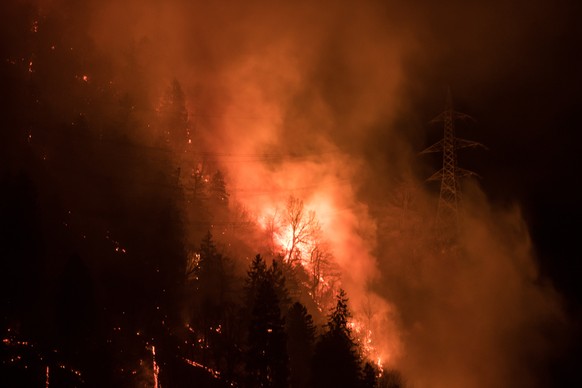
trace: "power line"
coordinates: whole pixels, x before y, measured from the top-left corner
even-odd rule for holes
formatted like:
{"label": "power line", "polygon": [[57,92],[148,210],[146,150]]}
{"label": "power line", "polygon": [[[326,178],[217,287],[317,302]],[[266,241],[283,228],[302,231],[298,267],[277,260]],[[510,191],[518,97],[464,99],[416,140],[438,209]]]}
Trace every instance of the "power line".
{"label": "power line", "polygon": [[274,161],[295,160],[306,160],[327,155],[337,154],[342,151],[328,151],[299,154],[266,153],[248,154],[239,154],[210,152],[192,152],[186,154],[201,158],[203,162],[237,163],[254,163]]}
{"label": "power line", "polygon": [[302,191],[306,191],[321,188],[338,187],[351,185],[352,184],[351,180],[345,179],[337,182],[339,183],[320,185],[322,184],[304,186],[291,188],[283,188],[271,189],[259,190],[236,189],[231,189],[228,193],[233,193],[245,195],[258,195],[280,193]]}

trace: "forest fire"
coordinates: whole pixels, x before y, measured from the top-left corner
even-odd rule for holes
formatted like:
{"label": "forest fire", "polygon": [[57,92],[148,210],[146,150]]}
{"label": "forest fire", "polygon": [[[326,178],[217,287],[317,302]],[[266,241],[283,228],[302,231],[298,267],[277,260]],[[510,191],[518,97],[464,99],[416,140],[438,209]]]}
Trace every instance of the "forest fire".
{"label": "forest fire", "polygon": [[[528,112],[536,111],[553,125],[559,108],[542,110],[521,70],[536,69],[531,40],[545,47],[553,35],[540,42],[539,18],[563,12],[534,5],[525,12],[517,5],[410,4],[404,1],[382,2],[234,2],[224,5],[201,1],[19,0],[0,4],[0,67],[3,119],[0,159],[0,274],[0,331],[0,386],[227,387],[443,387],[464,388],[549,386],[557,371],[555,353],[570,323],[542,263],[540,224],[529,205],[538,199],[530,174],[539,161],[530,156],[527,166],[505,151],[518,142],[513,132],[525,125]],[[467,129],[450,96],[438,102],[442,83],[449,83],[463,110],[484,119],[475,133],[499,154],[486,157],[455,152],[479,144],[454,135]],[[446,108],[435,128],[446,136],[427,150],[444,153],[432,160],[417,154],[436,136],[427,121],[443,104]],[[440,172],[441,191],[425,181],[426,173],[448,163]],[[459,164],[484,173],[484,181],[471,180]],[[521,114],[507,114],[508,101],[523,101]],[[501,80],[517,83],[506,90],[492,88]],[[504,127],[496,115],[514,122]],[[544,135],[530,137],[547,144]],[[521,21],[504,15],[525,15]],[[560,52],[547,58],[568,57]]]}

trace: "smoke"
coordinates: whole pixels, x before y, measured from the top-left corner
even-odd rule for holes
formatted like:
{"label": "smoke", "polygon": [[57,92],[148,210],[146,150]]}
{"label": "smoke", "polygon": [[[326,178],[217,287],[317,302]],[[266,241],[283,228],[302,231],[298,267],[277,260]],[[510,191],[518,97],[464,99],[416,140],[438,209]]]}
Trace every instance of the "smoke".
{"label": "smoke", "polygon": [[[513,57],[538,14],[535,9],[526,23],[509,24],[511,17],[502,12],[501,29],[485,28],[504,7],[500,6],[461,6],[453,18],[436,6],[414,7],[382,2],[284,2],[250,1],[243,2],[137,1],[94,1],[85,8],[72,10],[72,15],[88,21],[87,30],[99,51],[110,59],[115,84],[146,101],[141,109],[155,108],[161,95],[172,79],[179,79],[186,95],[192,133],[225,173],[233,201],[241,203],[260,219],[283,207],[290,194],[304,199],[306,208],[315,211],[342,274],[342,286],[346,288],[356,317],[371,327],[376,352],[387,366],[401,368],[411,385],[439,387],[533,386],[539,377],[535,370],[550,346],[540,335],[560,314],[556,297],[549,286],[540,281],[528,232],[517,206],[502,209],[490,203],[477,186],[466,192],[467,215],[459,254],[439,254],[430,247],[430,221],[433,217],[436,200],[414,172],[422,168],[414,152],[422,147],[424,123],[411,109],[429,93],[440,93],[422,86],[422,80],[442,79],[434,73],[457,59],[475,67],[456,76],[460,64],[444,71],[460,84],[459,92],[469,94],[471,89],[506,76],[498,66],[502,61],[487,55],[495,51],[502,36],[509,35],[501,50]],[[59,7],[63,4],[51,0],[45,7]],[[451,38],[450,47],[437,37]],[[458,81],[463,75],[476,81]],[[507,6],[511,15],[518,7]]]}
{"label": "smoke", "polygon": [[419,234],[430,235],[430,228],[420,224],[424,217],[409,210],[409,221],[398,226],[386,227],[381,233],[384,239],[380,262],[383,283],[379,285],[379,293],[394,301],[398,307],[403,349],[402,357],[397,362],[410,382],[417,386],[436,386],[481,387],[489,385],[547,386],[544,364],[555,349],[553,341],[560,339],[558,326],[563,330],[566,325],[557,294],[538,272],[527,228],[517,205],[501,208],[487,203],[486,198],[476,186],[466,188],[464,224],[459,250],[453,251],[439,251],[430,247],[430,241],[415,237],[416,245],[410,245],[410,237]]}

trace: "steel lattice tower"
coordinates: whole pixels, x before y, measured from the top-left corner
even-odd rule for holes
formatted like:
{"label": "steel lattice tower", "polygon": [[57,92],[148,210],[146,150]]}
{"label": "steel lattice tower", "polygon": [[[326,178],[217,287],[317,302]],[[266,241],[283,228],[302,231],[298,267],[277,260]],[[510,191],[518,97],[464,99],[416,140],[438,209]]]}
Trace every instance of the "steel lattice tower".
{"label": "steel lattice tower", "polygon": [[466,114],[454,111],[450,89],[447,92],[445,110],[434,119],[430,123],[443,122],[444,132],[443,138],[436,143],[422,151],[421,154],[443,152],[442,168],[426,180],[431,181],[440,181],[440,192],[435,225],[439,240],[446,244],[454,242],[459,232],[461,204],[461,189],[460,182],[461,178],[469,176],[476,176],[477,174],[468,170],[458,167],[457,158],[457,150],[465,148],[485,147],[480,143],[455,137],[455,121],[473,119]]}

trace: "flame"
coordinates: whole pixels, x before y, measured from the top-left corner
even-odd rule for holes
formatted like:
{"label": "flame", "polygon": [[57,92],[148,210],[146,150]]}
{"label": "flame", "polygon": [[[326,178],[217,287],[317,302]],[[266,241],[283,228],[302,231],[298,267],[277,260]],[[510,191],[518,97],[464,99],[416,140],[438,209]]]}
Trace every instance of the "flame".
{"label": "flame", "polygon": [[[392,363],[399,353],[400,345],[398,339],[391,335],[386,335],[386,332],[398,332],[389,319],[391,308],[384,300],[360,289],[352,300],[352,305],[356,306],[354,317],[349,322],[349,326],[356,341],[361,348],[363,356],[376,364],[380,371],[384,370],[384,365]],[[354,249],[349,246],[355,239],[349,238],[350,224],[354,221],[355,215],[352,209],[339,208],[337,201],[330,190],[323,189],[312,193],[305,203],[305,212],[313,212],[321,226],[321,233],[317,238],[334,242],[331,246],[346,247],[346,252],[350,252]],[[259,218],[259,224],[264,231],[273,233],[273,240],[279,252],[288,253],[293,244],[293,230],[291,226],[284,223],[282,215],[285,203],[281,200],[278,205],[265,206],[263,215]],[[308,273],[314,274],[314,265],[310,260],[310,255],[316,245],[316,236],[312,237],[294,247],[300,259],[297,263],[303,266]],[[324,272],[319,274],[319,282],[323,290],[333,290],[336,285],[329,277],[329,275]],[[329,253],[333,261],[339,263],[346,258],[341,251],[335,249]],[[330,306],[317,305],[320,311],[326,311]],[[316,295],[311,295],[317,304]],[[376,332],[383,333],[379,337]],[[347,237],[347,241],[341,241]]]}

